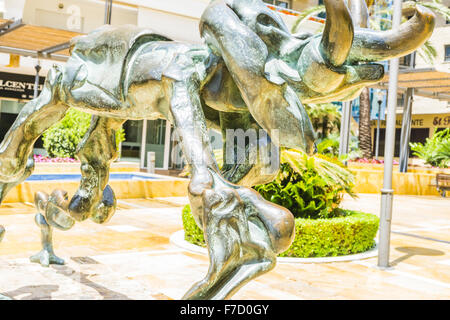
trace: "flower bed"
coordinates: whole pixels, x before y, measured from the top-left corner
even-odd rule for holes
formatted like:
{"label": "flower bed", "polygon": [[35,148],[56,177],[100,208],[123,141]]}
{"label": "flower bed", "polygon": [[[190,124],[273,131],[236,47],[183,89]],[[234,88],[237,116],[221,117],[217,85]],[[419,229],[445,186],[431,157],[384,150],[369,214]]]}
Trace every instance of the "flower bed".
{"label": "flower bed", "polygon": [[34,155],[34,161],[37,163],[72,163],[79,162],[78,160],[68,157],[55,157],[53,158],[47,157],[40,155]]}

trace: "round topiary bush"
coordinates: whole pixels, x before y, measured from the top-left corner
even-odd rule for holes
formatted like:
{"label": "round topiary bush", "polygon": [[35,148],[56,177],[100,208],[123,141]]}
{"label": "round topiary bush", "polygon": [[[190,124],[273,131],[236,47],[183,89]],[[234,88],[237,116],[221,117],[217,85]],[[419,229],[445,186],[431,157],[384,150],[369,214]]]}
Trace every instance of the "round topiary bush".
{"label": "round topiary bush", "polygon": [[[89,128],[91,121],[91,115],[75,109],[69,109],[67,113],[63,119],[45,131],[42,136],[44,148],[47,152],[50,158],[54,158],[58,157],[63,158],[75,158],[77,148]],[[118,147],[120,142],[125,140],[125,136],[124,129],[122,128],[116,132],[116,146]]]}
{"label": "round topiary bush", "polygon": [[[371,214],[347,210],[341,210],[341,216],[323,219],[310,219],[297,217],[295,220],[295,239],[289,249],[278,256],[283,257],[296,257],[301,258],[318,257],[339,256],[360,253],[368,250],[374,247],[375,243],[374,239],[377,233],[379,220],[377,216]],[[185,235],[185,240],[196,245],[206,247],[203,231],[197,225],[191,213],[190,206],[186,205],[182,212],[182,217]]]}

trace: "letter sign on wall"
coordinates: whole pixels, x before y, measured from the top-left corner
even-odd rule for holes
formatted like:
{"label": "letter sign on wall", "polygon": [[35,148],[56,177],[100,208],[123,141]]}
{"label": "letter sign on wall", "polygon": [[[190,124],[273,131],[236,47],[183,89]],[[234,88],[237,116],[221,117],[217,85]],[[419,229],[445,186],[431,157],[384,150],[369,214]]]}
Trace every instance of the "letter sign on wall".
{"label": "letter sign on wall", "polygon": [[[35,76],[29,75],[10,73],[4,72],[0,72],[0,97],[17,99],[24,100],[28,100],[32,99],[34,94]],[[38,92],[39,94],[42,88],[46,77],[40,77]]]}

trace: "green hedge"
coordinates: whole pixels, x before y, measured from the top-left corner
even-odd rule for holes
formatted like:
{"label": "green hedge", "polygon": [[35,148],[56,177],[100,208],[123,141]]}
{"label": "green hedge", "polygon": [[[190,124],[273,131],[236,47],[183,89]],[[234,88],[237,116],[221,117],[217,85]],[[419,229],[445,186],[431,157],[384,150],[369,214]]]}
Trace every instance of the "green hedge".
{"label": "green hedge", "polygon": [[185,240],[196,245],[200,246],[205,247],[206,245],[204,237],[203,232],[197,225],[192,214],[191,213],[190,205],[187,205],[183,208],[182,213],[182,218],[185,235]]}
{"label": "green hedge", "polygon": [[379,219],[376,215],[360,212],[343,210],[346,216],[327,219],[313,219],[295,218],[295,238],[290,248],[278,256],[285,257],[321,257],[346,255],[360,253],[368,250],[374,247],[375,243],[374,239],[378,229]]}
{"label": "green hedge", "polygon": [[[75,109],[69,109],[64,118],[60,121],[45,131],[42,136],[44,149],[45,149],[51,158],[60,157],[65,157],[76,158],[76,150],[81,141],[88,130],[91,122],[91,115]],[[124,129],[122,128],[116,132],[116,143],[117,149],[121,141],[125,141],[125,136]]]}
{"label": "green hedge", "polygon": [[[278,256],[283,257],[318,257],[337,256],[360,253],[368,250],[374,247],[375,243],[374,239],[377,233],[379,221],[378,217],[372,214],[347,210],[342,210],[343,216],[326,219],[314,219],[296,218],[295,239],[290,248]],[[189,204],[183,208],[182,217],[185,234],[185,240],[196,245],[205,247],[205,242],[202,231],[197,225],[191,213]]]}

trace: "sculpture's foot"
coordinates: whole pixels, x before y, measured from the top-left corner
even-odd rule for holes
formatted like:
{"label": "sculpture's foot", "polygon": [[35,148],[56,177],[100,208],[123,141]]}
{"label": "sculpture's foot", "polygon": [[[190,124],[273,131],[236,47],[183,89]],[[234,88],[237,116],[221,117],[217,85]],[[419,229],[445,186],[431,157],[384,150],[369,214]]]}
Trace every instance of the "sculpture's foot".
{"label": "sculpture's foot", "polygon": [[48,268],[50,264],[64,265],[65,261],[62,259],[58,257],[52,252],[49,251],[43,248],[40,252],[30,257],[30,261],[34,263],[40,263],[42,267],[43,266]]}
{"label": "sculpture's foot", "polygon": [[214,183],[212,189],[207,189],[202,192],[204,215],[201,219],[208,246],[210,265],[208,272],[204,279],[195,284],[185,295],[182,299],[228,299],[240,288],[251,280],[269,271],[275,267],[277,254],[287,249],[293,241],[294,231],[294,218],[288,210],[268,202],[253,190],[231,184],[224,180],[217,174],[212,172]]}

